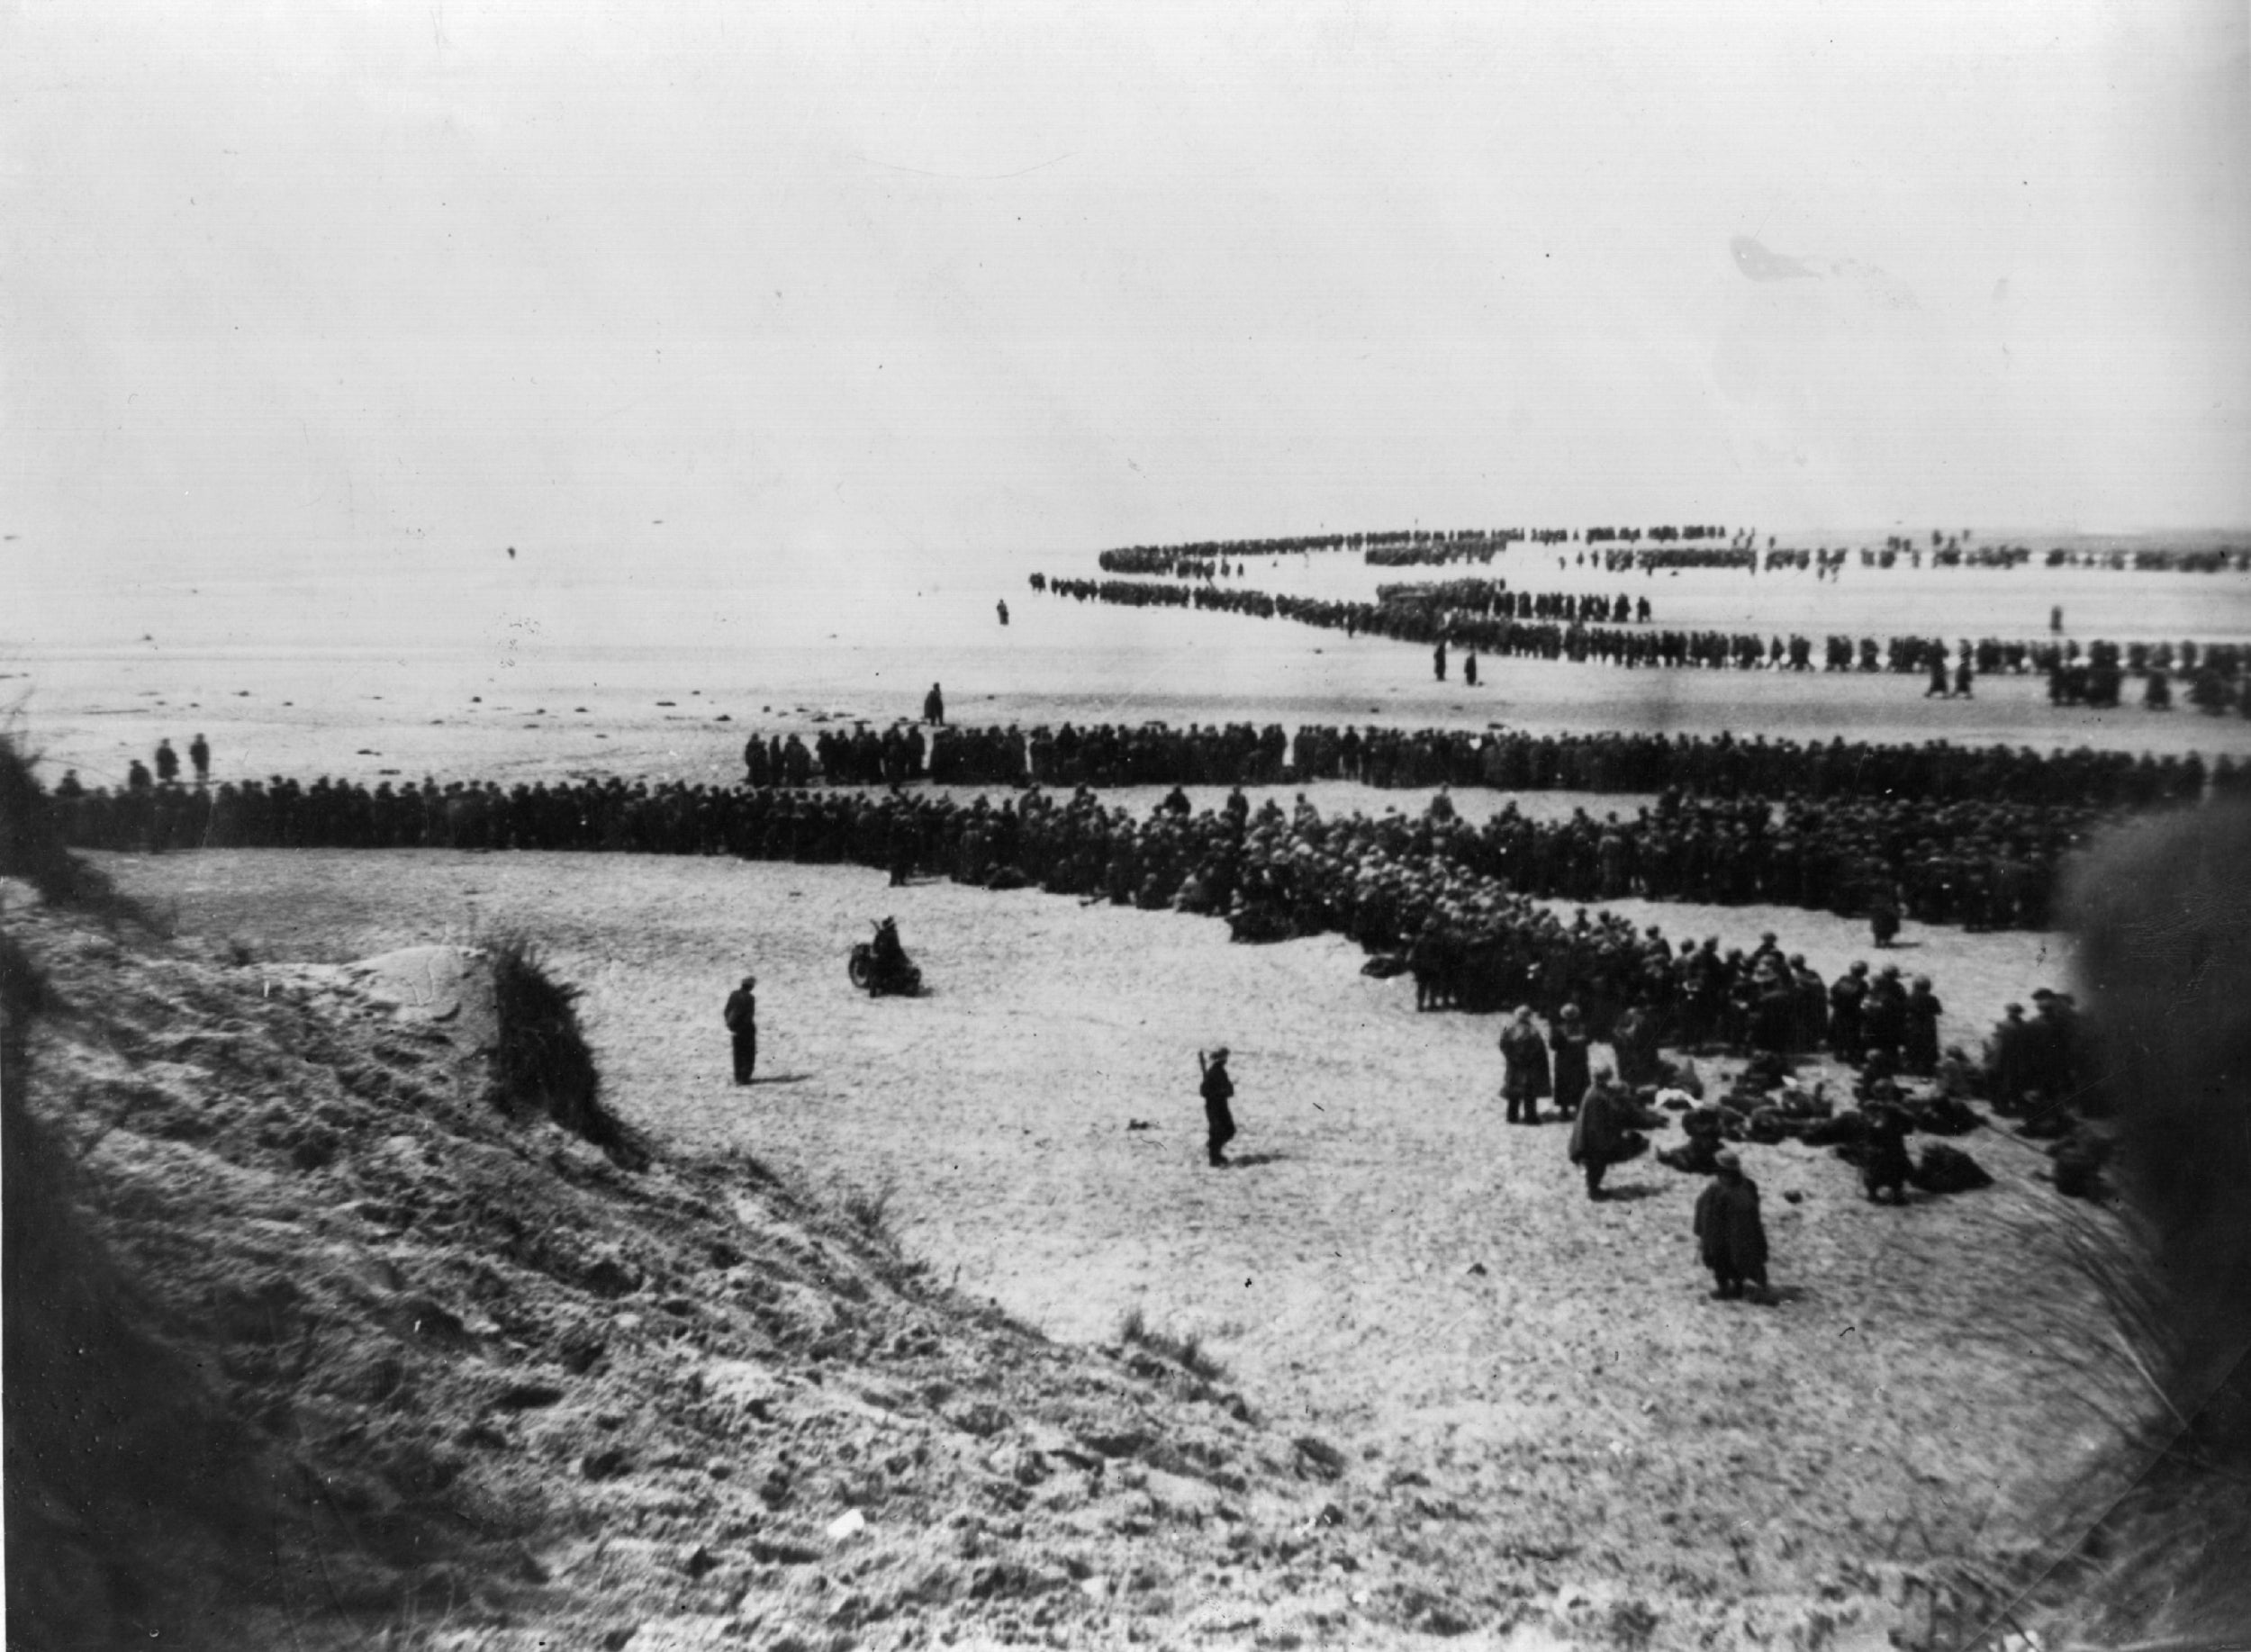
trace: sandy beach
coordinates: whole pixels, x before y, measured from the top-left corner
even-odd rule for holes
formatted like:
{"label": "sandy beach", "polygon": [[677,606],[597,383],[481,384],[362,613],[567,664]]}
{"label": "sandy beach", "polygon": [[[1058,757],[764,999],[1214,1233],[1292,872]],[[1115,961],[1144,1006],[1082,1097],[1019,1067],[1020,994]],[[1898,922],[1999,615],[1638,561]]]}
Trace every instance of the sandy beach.
{"label": "sandy beach", "polygon": [[[2036,1149],[1984,1131],[1962,1142],[1999,1180],[1984,1194],[1873,1207],[1827,1149],[1746,1149],[1768,1202],[1783,1304],[1768,1312],[1708,1301],[1687,1229],[1699,1179],[1641,1160],[1621,1172],[1614,1202],[1590,1206],[1564,1156],[1565,1129],[1512,1130],[1501,1124],[1491,1018],[1415,1013],[1409,982],[1362,977],[1358,951],[1338,938],[1232,947],[1218,923],[932,882],[890,891],[872,871],[640,857],[241,852],[105,862],[183,927],[280,961],[339,961],[411,943],[538,933],[560,974],[585,988],[584,1016],[615,1105],[677,1150],[746,1150],[811,1184],[890,1187],[905,1242],[943,1277],[1071,1342],[1107,1341],[1129,1312],[1200,1340],[1281,1425],[1347,1440],[1377,1465],[1419,1465],[1502,1537],[1570,1538],[1582,1567],[1647,1590],[1723,1529],[1742,1557],[1744,1591],[1767,1596],[1883,1550],[1903,1508],[1921,1529],[1903,1555],[2001,1555],[2031,1535],[2020,1522],[2100,1440],[2069,1395],[2047,1390],[2020,1312],[2045,1284],[2004,1223],[2054,1201]],[[1906,955],[1939,976],[1949,1039],[1974,1039],[2007,998],[2066,978],[2053,936],[1913,934]],[[1681,930],[1781,930],[1827,973],[1862,952],[1860,926],[1799,911],[1672,907],[1646,913]],[[866,1000],[845,981],[843,949],[879,914],[894,913],[934,988],[922,1000]],[[1232,1044],[1244,1132],[1234,1172],[1202,1167],[1194,1050]],[[761,978],[761,1082],[728,1085],[718,1000],[743,970]]]}

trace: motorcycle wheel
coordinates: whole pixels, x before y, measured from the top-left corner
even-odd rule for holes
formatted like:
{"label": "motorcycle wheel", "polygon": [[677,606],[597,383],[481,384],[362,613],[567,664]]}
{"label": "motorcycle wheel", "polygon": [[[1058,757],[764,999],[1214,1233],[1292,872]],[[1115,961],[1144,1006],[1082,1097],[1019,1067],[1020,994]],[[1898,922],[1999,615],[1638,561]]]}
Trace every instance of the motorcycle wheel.
{"label": "motorcycle wheel", "polygon": [[848,959],[848,976],[854,987],[864,990],[872,990],[873,986],[872,971],[867,950],[864,946],[855,946]]}

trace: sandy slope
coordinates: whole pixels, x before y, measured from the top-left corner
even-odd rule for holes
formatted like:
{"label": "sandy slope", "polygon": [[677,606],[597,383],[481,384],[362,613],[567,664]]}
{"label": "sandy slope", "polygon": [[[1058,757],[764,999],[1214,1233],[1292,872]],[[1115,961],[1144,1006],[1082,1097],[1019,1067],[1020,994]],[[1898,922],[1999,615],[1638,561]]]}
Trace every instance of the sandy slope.
{"label": "sandy slope", "polygon": [[[1642,1160],[1617,1176],[1625,1197],[1591,1207],[1576,1188],[1559,1129],[1511,1130],[1499,1124],[1490,1021],[1414,1014],[1409,986],[1361,977],[1357,952],[1333,937],[1261,949],[1230,947],[1218,924],[931,883],[896,892],[860,871],[629,857],[228,853],[111,863],[136,890],[176,907],[184,929],[244,941],[266,957],[330,960],[518,926],[537,934],[586,994],[586,1020],[619,1109],[670,1143],[749,1150],[811,1178],[894,1183],[907,1243],[945,1277],[1074,1341],[1108,1337],[1127,1308],[1207,1339],[1262,1411],[1348,1442],[1378,1472],[1424,1476],[1434,1508],[1423,1538],[1452,1574],[1499,1593],[1598,1584],[1664,1602],[1683,1622],[1797,1598],[1876,1562],[1931,1553],[1992,1559],[2024,1539],[2020,1516],[2039,1485],[2070,1472],[2093,1439],[2013,1330],[2044,1282],[1994,1223],[2051,1200],[2030,1149],[1986,1133],[1965,1142],[2002,1180],[1990,1193],[1884,1210],[1863,1205],[1846,1167],[1801,1147],[1746,1150],[1765,1194],[1785,1304],[1770,1312],[1706,1301],[1686,1229],[1697,1181]],[[2063,974],[2051,936],[1916,934],[1948,1007],[1948,1039],[1971,1039],[2008,999]],[[1646,915],[1671,930],[1745,937],[1771,925],[1828,974],[1858,952],[1858,930],[1818,914],[1659,907]],[[893,911],[937,990],[916,1002],[863,1000],[843,980],[843,949],[881,912]],[[1201,1168],[1193,1050],[1224,1039],[1236,1050],[1243,1168],[1219,1175]],[[745,1092],[727,1084],[719,999],[743,968],[761,976],[763,1082]]]}
{"label": "sandy slope", "polygon": [[[401,983],[429,984],[431,948],[364,970],[240,964],[209,946],[152,947],[36,912],[11,923],[44,976],[50,1001],[32,1038],[32,1112],[70,1163],[81,1222],[129,1279],[129,1323],[160,1339],[174,1430],[227,1441],[216,1465],[149,1432],[145,1351],[28,1394],[11,1313],[11,1517],[35,1512],[45,1540],[11,1548],[10,1643],[318,1648],[381,1645],[484,1652],[987,1644],[1111,1645],[1186,1637],[1388,1645],[1526,1615],[1528,1602],[1455,1578],[1404,1539],[1416,1502],[1322,1442],[1260,1425],[1237,1395],[1139,1345],[1089,1353],[1053,1344],[948,1290],[849,1213],[803,1196],[745,1158],[671,1157],[632,1175],[544,1123],[504,1119],[484,1094],[492,988],[473,969],[441,994],[438,1018],[399,1015]],[[92,1419],[91,1449],[121,1458],[111,1473],[74,1473],[54,1414]]]}

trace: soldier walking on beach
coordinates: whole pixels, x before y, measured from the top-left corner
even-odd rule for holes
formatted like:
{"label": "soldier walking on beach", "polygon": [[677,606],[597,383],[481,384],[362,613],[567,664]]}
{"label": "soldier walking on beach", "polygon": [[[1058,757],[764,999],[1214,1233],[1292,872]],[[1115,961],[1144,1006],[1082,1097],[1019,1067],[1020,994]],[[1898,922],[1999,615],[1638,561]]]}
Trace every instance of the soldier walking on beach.
{"label": "soldier walking on beach", "polygon": [[727,1000],[723,1017],[731,1038],[734,1084],[745,1087],[752,1082],[757,1050],[755,978],[746,974]]}
{"label": "soldier walking on beach", "polygon": [[159,782],[168,784],[176,779],[179,770],[179,758],[167,738],[161,739],[154,754],[157,776]]}
{"label": "soldier walking on beach", "polygon": [[924,721],[933,725],[943,725],[945,721],[945,706],[940,683],[934,682],[924,701]]}
{"label": "soldier walking on beach", "polygon": [[1716,1176],[1700,1196],[1695,1209],[1694,1228],[1703,1261],[1714,1276],[1713,1298],[1726,1300],[1742,1296],[1747,1283],[1758,1293],[1754,1300],[1765,1300],[1767,1290],[1766,1268],[1767,1250],[1756,1184],[1742,1173],[1739,1155],[1731,1149],[1722,1149],[1715,1156]]}
{"label": "soldier walking on beach", "polygon": [[1006,627],[1009,622],[1009,609],[1004,599],[997,602],[997,613],[999,625]]}
{"label": "soldier walking on beach", "polygon": [[1198,1051],[1201,1079],[1200,1090],[1207,1122],[1207,1154],[1210,1166],[1224,1169],[1228,1163],[1224,1150],[1237,1133],[1230,1106],[1234,1088],[1227,1069],[1229,1051],[1224,1044],[1208,1053]]}
{"label": "soldier walking on beach", "polygon": [[189,756],[195,773],[196,783],[200,786],[207,783],[211,761],[211,749],[203,735],[199,731],[194,737],[189,749]]}

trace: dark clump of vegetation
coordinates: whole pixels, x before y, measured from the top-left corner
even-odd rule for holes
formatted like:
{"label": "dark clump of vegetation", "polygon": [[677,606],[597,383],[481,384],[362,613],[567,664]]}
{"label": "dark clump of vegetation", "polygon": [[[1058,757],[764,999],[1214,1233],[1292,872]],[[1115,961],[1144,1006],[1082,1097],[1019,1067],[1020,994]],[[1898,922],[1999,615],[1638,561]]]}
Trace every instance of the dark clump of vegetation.
{"label": "dark clump of vegetation", "polygon": [[159,1330],[159,1316],[118,1267],[81,1215],[70,1154],[29,1110],[31,1023],[53,1004],[40,972],[13,937],[0,934],[0,1207],[5,1213],[5,1507],[6,1642],[13,1646],[207,1645],[221,1599],[255,1586],[263,1557],[252,1445],[191,1359]]}
{"label": "dark clump of vegetation", "polygon": [[68,851],[52,800],[37,777],[37,756],[26,751],[14,731],[0,730],[0,875],[29,881],[50,904],[103,909],[115,907],[119,903],[108,877]]}
{"label": "dark clump of vegetation", "polygon": [[835,1202],[837,1210],[846,1222],[880,1250],[896,1251],[899,1244],[890,1213],[896,1195],[896,1183],[889,1180],[872,1189],[854,1185],[842,1186]]}
{"label": "dark clump of vegetation", "polygon": [[1190,1375],[1206,1383],[1218,1382],[1227,1375],[1225,1367],[1204,1349],[1196,1334],[1172,1335],[1150,1325],[1141,1309],[1137,1306],[1128,1309],[1121,1321],[1118,1332],[1120,1343],[1144,1348],[1176,1364]]}
{"label": "dark clump of vegetation", "polygon": [[518,934],[499,938],[485,948],[493,970],[497,1032],[493,1061],[494,1100],[511,1116],[541,1113],[566,1130],[596,1145],[623,1169],[646,1169],[650,1156],[645,1144],[601,1101],[599,1072],[579,1023],[576,1007],[580,988],[552,978],[533,941]]}
{"label": "dark clump of vegetation", "polygon": [[2251,810],[2216,807],[2132,827],[2089,861],[2076,876],[2069,904],[2118,1145],[2113,1163],[2124,1206],[2114,1222],[2084,1217],[2071,1235],[2071,1255],[2102,1323],[2084,1341],[2109,1350],[2108,1401],[2123,1423],[2122,1496],[2101,1487],[2102,1513],[2074,1527],[2058,1616],[2077,1637],[2130,1641],[2227,1634],[2251,1616]]}

